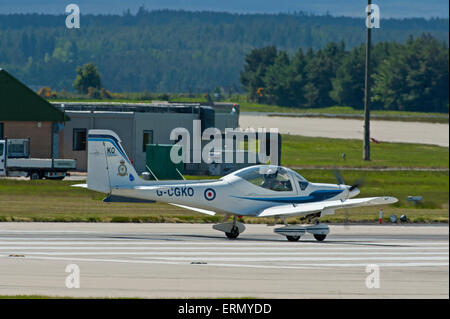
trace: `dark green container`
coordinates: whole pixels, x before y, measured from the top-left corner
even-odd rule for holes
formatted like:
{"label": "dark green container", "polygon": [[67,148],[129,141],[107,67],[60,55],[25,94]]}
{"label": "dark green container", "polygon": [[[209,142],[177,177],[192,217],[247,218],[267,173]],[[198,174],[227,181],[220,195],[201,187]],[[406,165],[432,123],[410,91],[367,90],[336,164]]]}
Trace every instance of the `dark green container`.
{"label": "dark green container", "polygon": [[[180,155],[181,153],[181,145],[161,144],[146,144],[146,158],[147,172],[149,167],[152,173],[156,176],[158,180],[179,180],[183,179],[181,175],[183,172],[184,165],[182,161],[176,165],[171,161],[170,154],[172,148],[177,148]],[[153,175],[151,174],[151,179],[154,179]],[[181,173],[177,173],[177,168],[178,170]]]}

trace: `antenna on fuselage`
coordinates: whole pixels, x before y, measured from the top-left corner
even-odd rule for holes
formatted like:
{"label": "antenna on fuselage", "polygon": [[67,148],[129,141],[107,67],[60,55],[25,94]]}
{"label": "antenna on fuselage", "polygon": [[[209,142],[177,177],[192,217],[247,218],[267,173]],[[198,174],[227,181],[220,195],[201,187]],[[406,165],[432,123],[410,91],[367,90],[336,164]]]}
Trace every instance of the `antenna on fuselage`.
{"label": "antenna on fuselage", "polygon": [[155,179],[157,181],[159,181],[157,177],[156,176],[149,167],[147,164],[146,167]]}

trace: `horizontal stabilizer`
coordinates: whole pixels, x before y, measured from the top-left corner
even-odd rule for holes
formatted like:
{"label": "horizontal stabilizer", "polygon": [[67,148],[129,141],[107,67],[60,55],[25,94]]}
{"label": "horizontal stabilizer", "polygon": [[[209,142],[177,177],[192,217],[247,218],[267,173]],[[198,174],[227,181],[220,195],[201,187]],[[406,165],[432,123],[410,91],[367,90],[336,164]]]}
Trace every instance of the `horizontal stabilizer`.
{"label": "horizontal stabilizer", "polygon": [[88,185],[86,184],[75,184],[70,186],[72,186],[72,187],[87,188],[88,188]]}

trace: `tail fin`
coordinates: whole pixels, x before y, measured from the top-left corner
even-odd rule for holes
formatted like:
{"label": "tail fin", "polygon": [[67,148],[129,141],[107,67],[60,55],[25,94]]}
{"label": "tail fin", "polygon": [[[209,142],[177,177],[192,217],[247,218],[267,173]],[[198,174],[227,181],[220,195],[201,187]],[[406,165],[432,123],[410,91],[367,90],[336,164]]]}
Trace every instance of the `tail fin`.
{"label": "tail fin", "polygon": [[89,130],[88,135],[88,175],[87,180],[88,188],[97,191],[105,193],[111,193],[111,188],[129,186],[135,185],[139,177],[121,145],[121,141],[117,134],[110,130]]}

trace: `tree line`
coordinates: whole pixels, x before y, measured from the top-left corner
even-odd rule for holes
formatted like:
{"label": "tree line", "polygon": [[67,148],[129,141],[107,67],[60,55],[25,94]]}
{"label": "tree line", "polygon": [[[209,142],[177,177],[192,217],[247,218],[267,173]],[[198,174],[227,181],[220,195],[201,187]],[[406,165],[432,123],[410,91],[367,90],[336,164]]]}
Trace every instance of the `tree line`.
{"label": "tree line", "polygon": [[[77,67],[93,61],[102,77],[102,86],[114,92],[190,92],[197,94],[211,92],[217,87],[236,92],[241,90],[239,75],[246,54],[253,49],[273,45],[292,56],[300,48],[324,49],[329,42],[344,42],[347,49],[358,47],[364,42],[365,23],[363,18],[336,17],[325,15],[312,15],[304,13],[284,14],[236,14],[216,12],[158,11],[149,11],[142,9],[135,14],[127,12],[122,15],[81,15],[81,29],[67,29],[65,25],[66,15],[20,14],[0,15],[0,65],[28,85],[39,87],[46,86],[59,91],[63,89],[71,91]],[[383,19],[381,28],[373,31],[373,42],[406,42],[410,33],[416,37],[425,31],[442,41],[448,41],[449,19],[418,19]]]}
{"label": "tree line", "polygon": [[[270,46],[254,49],[246,55],[244,67],[240,74],[240,80],[250,99],[262,103],[294,107],[323,107],[335,105],[351,106],[358,109],[363,108],[365,63],[365,46],[361,45],[347,51],[343,42],[331,42],[321,49],[315,50],[311,48],[306,50],[300,49],[291,56],[287,51],[278,49],[274,46]],[[392,42],[380,42],[373,46],[371,64],[372,106],[377,109],[434,112],[449,112],[449,50],[447,44],[428,34],[424,34],[416,38],[411,37],[403,44]]]}

